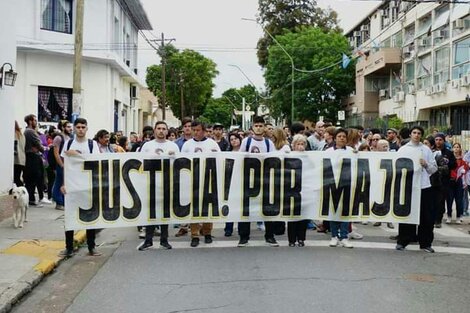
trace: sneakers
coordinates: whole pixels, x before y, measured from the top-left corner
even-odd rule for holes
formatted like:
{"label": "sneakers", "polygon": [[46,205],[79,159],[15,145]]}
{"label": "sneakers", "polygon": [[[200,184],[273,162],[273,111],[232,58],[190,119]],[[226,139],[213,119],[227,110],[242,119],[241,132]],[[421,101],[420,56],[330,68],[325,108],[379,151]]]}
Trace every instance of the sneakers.
{"label": "sneakers", "polygon": [[232,236],[232,232],[228,231],[227,230],[224,234],[225,237],[231,237]]}
{"label": "sneakers", "polygon": [[289,242],[288,246],[291,247],[295,247],[296,246],[294,242]]}
{"label": "sneakers", "polygon": [[146,235],[146,232],[144,228],[139,234],[139,239],[145,239]]}
{"label": "sneakers", "polygon": [[56,204],[55,209],[58,210],[64,211],[64,206],[62,205]]}
{"label": "sneakers", "polygon": [[88,256],[100,256],[103,254],[99,252],[94,248],[93,249],[89,249]]}
{"label": "sneakers", "polygon": [[265,241],[267,242],[265,243],[272,247],[279,247],[279,245],[275,239],[276,238],[267,238]]}
{"label": "sneakers", "polygon": [[298,243],[298,247],[304,247],[305,245],[304,241],[303,240],[299,240]]}
{"label": "sneakers", "polygon": [[199,244],[199,238],[192,238],[191,241],[190,246],[193,247],[197,247]]}
{"label": "sneakers", "polygon": [[389,222],[388,221],[387,226],[389,229],[394,229],[395,228],[393,224],[394,223]]}
{"label": "sneakers", "polygon": [[361,222],[362,225],[368,225],[368,222],[366,221]]}
{"label": "sneakers", "polygon": [[422,248],[421,250],[428,253],[433,253],[436,251],[431,247],[424,247],[426,248]]}
{"label": "sneakers", "polygon": [[205,235],[204,238],[204,242],[207,244],[211,244],[213,242],[212,237],[211,235]]}
{"label": "sneakers", "polygon": [[144,242],[138,249],[140,251],[145,251],[149,249],[153,246],[153,244],[148,242]]}
{"label": "sneakers", "polygon": [[376,227],[381,226],[381,222],[376,222],[372,225]]}
{"label": "sneakers", "polygon": [[73,249],[72,251],[70,250],[65,249],[61,251],[60,252],[58,256],[61,257],[69,258],[73,257],[74,253]]}
{"label": "sneakers", "polygon": [[178,232],[174,235],[177,237],[183,236],[187,234],[188,232],[189,231],[185,228],[180,228]]}
{"label": "sneakers", "polygon": [[44,198],[40,200],[40,203],[45,204],[52,204],[52,201],[46,198]]}
{"label": "sneakers", "polygon": [[246,239],[240,239],[238,245],[238,247],[244,247],[248,245],[248,240]]}
{"label": "sneakers", "polygon": [[447,224],[451,224],[451,219],[452,218],[448,217],[447,216],[445,224],[446,223]]}
{"label": "sneakers", "polygon": [[463,222],[464,221],[460,218],[457,218],[456,223],[457,224],[461,225]]}
{"label": "sneakers", "polygon": [[359,240],[363,239],[363,235],[359,233],[355,232],[357,231],[352,231],[348,234],[348,238],[350,239]]}
{"label": "sneakers", "polygon": [[396,250],[400,251],[404,251],[405,249],[405,247],[403,245],[399,244],[397,244],[395,248]]}
{"label": "sneakers", "polygon": [[337,247],[339,242],[338,238],[336,237],[332,237],[329,243],[330,248],[331,247]]}
{"label": "sneakers", "polygon": [[42,207],[44,207],[42,206],[44,205],[39,202],[29,202],[29,206]]}
{"label": "sneakers", "polygon": [[172,249],[172,246],[167,242],[160,242],[160,247],[164,249],[168,249],[166,250]]}
{"label": "sneakers", "polygon": [[341,239],[339,243],[342,247],[347,248],[353,248],[353,246],[349,241],[348,239],[342,239],[342,241]]}

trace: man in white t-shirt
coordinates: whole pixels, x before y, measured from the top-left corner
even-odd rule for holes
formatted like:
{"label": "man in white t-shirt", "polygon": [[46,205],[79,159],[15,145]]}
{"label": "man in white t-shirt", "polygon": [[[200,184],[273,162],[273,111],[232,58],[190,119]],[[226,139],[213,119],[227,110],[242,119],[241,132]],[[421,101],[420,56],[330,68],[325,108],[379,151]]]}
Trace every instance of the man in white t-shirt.
{"label": "man in white t-shirt", "polygon": [[[88,128],[86,119],[82,118],[78,118],[73,122],[75,138],[67,140],[64,144],[61,154],[62,158],[66,156],[71,157],[83,154],[96,154],[100,153],[98,145],[96,141],[87,138],[86,135]],[[86,233],[87,237],[87,243],[89,252],[88,255],[93,256],[99,256],[102,254],[95,250],[96,243],[95,245],[96,229],[87,229]],[[60,254],[67,257],[73,256],[73,242],[74,230],[70,230],[65,232],[66,249]],[[61,190],[64,195],[64,203],[67,199],[65,185],[62,185]]]}
{"label": "man in white t-shirt", "polygon": [[[218,144],[212,139],[206,137],[206,130],[205,125],[201,122],[197,121],[193,121],[191,125],[193,133],[193,138],[185,142],[182,147],[181,152],[184,153],[199,153],[216,152],[220,152],[220,148]],[[205,243],[208,244],[212,243],[212,237],[211,233],[213,225],[212,223],[202,223],[202,226],[198,223],[190,223],[191,235],[191,247],[197,247],[199,244],[199,233],[202,227],[202,234],[205,238]]]}
{"label": "man in white t-shirt", "polygon": [[[157,121],[154,128],[154,135],[155,139],[147,142],[141,147],[140,152],[143,153],[148,153],[158,155],[174,155],[179,152],[178,146],[173,142],[166,139],[168,132],[168,127],[166,123],[162,121]],[[153,246],[153,237],[156,225],[147,225],[145,229],[145,240],[142,244],[138,249],[140,251],[144,251],[148,249]],[[168,225],[160,225],[161,232],[160,241],[160,246],[165,249],[171,249],[172,247],[168,242]]]}
{"label": "man in white t-shirt", "polygon": [[[252,127],[254,135],[249,137],[244,138],[241,144],[239,152],[262,153],[266,153],[276,151],[275,147],[272,141],[267,138],[264,138],[263,135],[265,131],[265,120],[261,117],[258,116],[253,118],[253,125]],[[243,247],[247,245],[250,238],[250,222],[238,222],[238,230],[240,238],[238,245],[239,247]],[[277,242],[274,237],[274,222],[265,222],[265,240],[268,245],[275,247],[279,246]]]}

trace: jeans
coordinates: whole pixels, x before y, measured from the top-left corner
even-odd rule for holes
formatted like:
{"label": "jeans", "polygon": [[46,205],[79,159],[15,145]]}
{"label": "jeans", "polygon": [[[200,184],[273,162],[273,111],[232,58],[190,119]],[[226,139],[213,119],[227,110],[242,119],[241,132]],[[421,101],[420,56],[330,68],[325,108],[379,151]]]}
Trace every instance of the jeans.
{"label": "jeans", "polygon": [[225,226],[224,230],[225,234],[231,234],[233,233],[233,229],[234,223],[232,222],[228,222],[224,224],[226,225]]}
{"label": "jeans", "polygon": [[24,185],[23,182],[22,178],[22,174],[24,171],[25,166],[24,165],[16,164],[14,166],[14,183],[19,187]]}
{"label": "jeans", "polygon": [[457,218],[461,217],[463,213],[463,189],[462,180],[460,177],[457,181],[452,180],[451,179],[450,184],[449,193],[447,199],[447,216],[450,217],[452,216],[452,208],[454,200],[456,204]]}
{"label": "jeans", "polygon": [[[86,232],[88,250],[91,251],[95,248],[96,244],[95,245],[96,231],[95,229],[87,229]],[[66,250],[69,251],[73,251],[74,233],[73,229],[65,232],[65,236]]]}
{"label": "jeans", "polygon": [[63,173],[63,169],[59,164],[56,168],[56,175],[52,191],[52,196],[57,205],[64,205],[64,196],[60,190],[60,189],[63,184],[63,178],[64,180]]}
{"label": "jeans", "polygon": [[[146,234],[145,235],[145,242],[148,243],[153,244],[153,238],[156,226],[154,225],[147,225],[145,229]],[[161,232],[160,239],[160,243],[163,243],[168,242],[168,225],[160,225]]]}
{"label": "jeans", "polygon": [[338,237],[340,240],[349,238],[348,237],[349,222],[341,222],[335,221],[331,221],[329,222],[332,235],[332,238]]}
{"label": "jeans", "polygon": [[44,168],[42,159],[40,155],[36,153],[26,153],[26,161],[23,176],[25,186],[28,191],[29,195],[29,203],[35,203],[35,195],[36,187],[39,195],[39,200],[42,200],[44,196]]}

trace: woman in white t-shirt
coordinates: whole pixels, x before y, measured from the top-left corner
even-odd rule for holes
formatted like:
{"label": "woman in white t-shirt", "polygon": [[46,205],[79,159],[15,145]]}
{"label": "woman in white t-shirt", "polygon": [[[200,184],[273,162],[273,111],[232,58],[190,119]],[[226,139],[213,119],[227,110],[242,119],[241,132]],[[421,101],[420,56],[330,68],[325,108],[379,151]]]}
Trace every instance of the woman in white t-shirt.
{"label": "woman in white t-shirt", "polygon": [[285,132],[280,128],[276,128],[273,132],[273,137],[272,137],[274,145],[277,151],[286,152],[290,152],[291,150]]}

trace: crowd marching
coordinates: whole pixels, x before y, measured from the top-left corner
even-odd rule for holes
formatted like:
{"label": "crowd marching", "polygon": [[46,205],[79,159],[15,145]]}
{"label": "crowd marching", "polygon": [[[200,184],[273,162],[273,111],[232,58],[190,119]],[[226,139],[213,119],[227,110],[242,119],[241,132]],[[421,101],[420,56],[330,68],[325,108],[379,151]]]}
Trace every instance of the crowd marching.
{"label": "crowd marching", "polygon": [[[56,210],[64,210],[64,156],[82,153],[112,153],[143,152],[167,155],[186,153],[229,151],[235,152],[266,153],[277,151],[333,151],[338,150],[394,152],[403,149],[413,153],[420,153],[422,170],[420,221],[419,225],[398,224],[398,235],[390,238],[397,241],[396,250],[404,250],[409,243],[417,241],[423,251],[432,253],[433,227],[440,228],[443,221],[448,224],[452,223],[452,215],[455,201],[456,217],[455,223],[462,224],[462,216],[468,216],[468,201],[470,178],[470,152],[464,153],[460,143],[454,142],[445,134],[436,129],[426,137],[423,129],[419,126],[399,129],[390,128],[383,132],[378,129],[365,129],[361,125],[347,128],[336,127],[325,121],[318,121],[311,130],[298,121],[288,127],[275,127],[260,117],[254,117],[252,127],[247,131],[239,129],[228,131],[219,123],[208,125],[185,117],[180,128],[171,128],[162,120],[153,126],[145,126],[140,134],[131,132],[127,138],[122,131],[112,132],[101,129],[89,140],[87,120],[79,117],[72,123],[64,119],[41,134],[38,130],[38,120],[32,113],[24,118],[27,127],[23,130],[15,121],[15,142],[14,183],[18,186],[25,186],[29,193],[29,205],[35,207],[54,202]],[[301,220],[287,223],[287,233],[289,247],[304,247],[307,229],[315,229],[319,232],[331,234],[330,246],[354,247],[349,239],[363,239],[362,235],[358,233],[350,222]],[[212,223],[174,225],[177,237],[190,235],[190,247],[198,247],[201,235],[206,245],[212,243]],[[160,247],[171,250],[168,238],[168,225],[151,225],[138,228],[140,238],[145,240],[138,248],[142,252],[152,247],[154,234],[160,236]],[[275,236],[283,235],[286,231],[285,222],[257,222],[257,229],[264,231],[266,243],[271,246],[278,246]],[[249,222],[238,222],[239,248],[249,244],[251,226]],[[95,230],[87,230],[87,241],[90,256],[101,255],[95,248]],[[74,254],[73,231],[67,231],[64,255],[69,257]],[[234,223],[226,223],[224,233],[227,238],[233,235]],[[387,223],[387,227],[394,228],[393,223]],[[372,226],[381,226],[379,221]]]}

